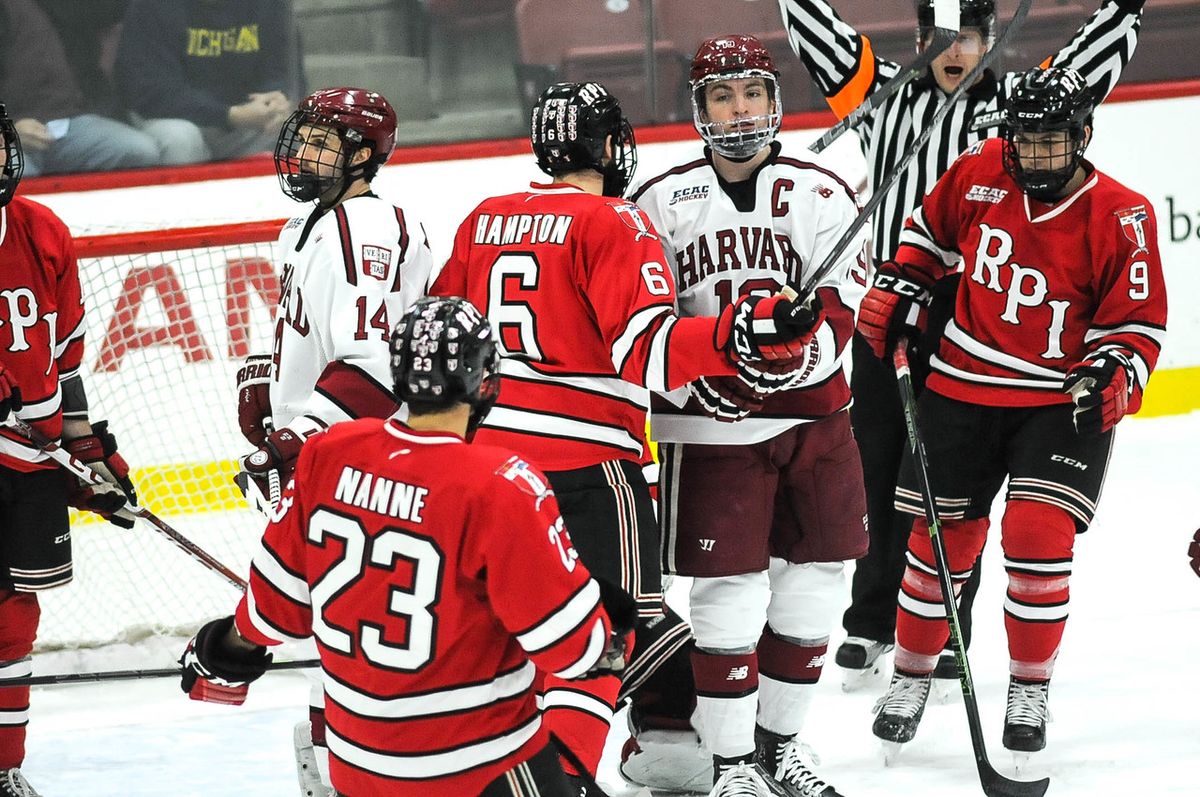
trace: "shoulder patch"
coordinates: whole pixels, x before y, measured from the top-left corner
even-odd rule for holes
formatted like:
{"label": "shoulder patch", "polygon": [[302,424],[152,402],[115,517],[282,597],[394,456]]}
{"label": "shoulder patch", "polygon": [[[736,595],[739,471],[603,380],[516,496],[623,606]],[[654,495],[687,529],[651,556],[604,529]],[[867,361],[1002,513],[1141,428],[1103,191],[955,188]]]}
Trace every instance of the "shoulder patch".
{"label": "shoulder patch", "polygon": [[392,251],[390,247],[362,244],[361,249],[362,272],[365,276],[374,278],[380,281],[387,281],[392,264]]}
{"label": "shoulder patch", "polygon": [[963,157],[970,156],[976,156],[982,153],[984,148],[987,143],[988,139],[982,139],[969,147],[968,149],[963,152]]}
{"label": "shoulder patch", "polygon": [[540,510],[542,502],[548,497],[554,495],[553,491],[548,482],[539,474],[532,469],[530,465],[515,455],[506,460],[494,473],[511,482],[523,492],[535,499],[535,508]]}
{"label": "shoulder patch", "polygon": [[1134,254],[1148,253],[1145,223],[1150,219],[1145,205],[1140,205],[1114,212],[1120,224],[1124,235],[1136,248]]}
{"label": "shoulder patch", "polygon": [[653,240],[658,240],[658,236],[653,231],[653,226],[642,209],[635,204],[627,201],[614,201],[607,204],[617,215],[623,224],[635,232],[635,241],[639,241],[644,237],[648,237]]}

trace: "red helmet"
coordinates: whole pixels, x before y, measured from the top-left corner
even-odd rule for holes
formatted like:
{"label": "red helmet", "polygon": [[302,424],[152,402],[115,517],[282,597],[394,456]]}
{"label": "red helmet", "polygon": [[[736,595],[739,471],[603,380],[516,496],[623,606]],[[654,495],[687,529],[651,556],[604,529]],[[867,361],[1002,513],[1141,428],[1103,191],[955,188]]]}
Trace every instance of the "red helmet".
{"label": "red helmet", "polygon": [[364,89],[348,87],[340,87],[317,90],[300,102],[298,111],[307,117],[305,121],[327,124],[359,134],[361,140],[372,144],[374,161],[384,163],[394,150],[397,122],[396,114],[390,103],[379,93]]}
{"label": "red helmet", "polygon": [[711,38],[702,42],[693,58],[689,74],[689,80],[692,84],[716,74],[742,72],[754,72],[767,73],[778,79],[779,73],[769,52],[756,37],[743,34],[735,34]]}
{"label": "red helmet", "polygon": [[[782,105],[778,71],[769,52],[758,39],[751,35],[735,34],[707,39],[701,43],[692,61],[689,77],[691,87],[694,124],[703,139],[714,152],[729,158],[749,158],[770,144],[780,129],[782,120]],[[763,78],[772,99],[770,110],[759,116],[739,119],[737,123],[715,122],[709,118],[707,106],[707,85],[726,79],[740,79]]]}

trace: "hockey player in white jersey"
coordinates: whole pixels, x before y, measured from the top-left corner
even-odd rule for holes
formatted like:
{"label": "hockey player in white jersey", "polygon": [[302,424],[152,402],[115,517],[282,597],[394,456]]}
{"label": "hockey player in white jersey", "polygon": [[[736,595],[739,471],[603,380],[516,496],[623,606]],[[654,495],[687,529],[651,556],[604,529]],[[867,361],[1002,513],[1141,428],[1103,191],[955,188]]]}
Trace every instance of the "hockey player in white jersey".
{"label": "hockey player in white jersey", "polygon": [[[714,760],[714,795],[740,794],[833,797],[838,792],[813,772],[813,760],[797,738],[822,668],[835,611],[844,599],[843,561],[864,555],[867,545],[861,465],[848,418],[850,395],[842,364],[865,286],[864,241],[855,240],[816,289],[814,333],[795,360],[768,372],[741,366],[739,377],[705,377],[653,407],[650,433],[661,445],[660,507],[665,571],[694,577],[689,603],[697,648],[692,660],[698,697],[697,727]],[[700,45],[690,71],[695,125],[707,145],[702,157],[652,178],[630,194],[658,229],[674,267],[681,316],[714,315],[746,293],[774,294],[782,285],[801,283],[822,264],[858,212],[855,194],[837,175],[811,162],[784,156],[775,138],[782,118],[778,73],[766,48],[750,35],[711,38]]]}
{"label": "hockey player in white jersey", "polygon": [[[271,354],[250,356],[238,375],[238,416],[242,433],[256,449],[242,458],[240,483],[252,503],[273,503],[289,479],[302,445],[310,435],[340,421],[365,417],[387,418],[399,409],[391,388],[389,340],[392,327],[425,292],[433,262],[422,226],[402,210],[372,193],[371,182],[395,148],[396,112],[379,93],[357,88],[322,89],[306,97],[282,127],[274,155],[282,192],[299,202],[316,204],[308,214],[291,219],[282,229],[277,246],[281,282]],[[310,721],[296,727],[296,753],[303,793],[324,794],[316,772],[313,747],[324,748],[323,694],[319,684],[313,684]]]}
{"label": "hockey player in white jersey", "polygon": [[404,210],[372,194],[370,182],[394,150],[396,115],[387,100],[375,92],[353,88],[322,89],[305,98],[282,128],[274,155],[282,191],[299,202],[316,202],[309,214],[291,219],[280,233],[277,254],[282,265],[280,301],[276,313],[272,354],[251,356],[239,375],[239,422],[243,433],[257,449],[241,459],[243,470],[258,480],[276,471],[285,484],[306,437],[336,422],[361,417],[389,417],[398,407],[390,388],[388,341],[392,326],[425,291],[433,261],[421,225],[410,220]]}

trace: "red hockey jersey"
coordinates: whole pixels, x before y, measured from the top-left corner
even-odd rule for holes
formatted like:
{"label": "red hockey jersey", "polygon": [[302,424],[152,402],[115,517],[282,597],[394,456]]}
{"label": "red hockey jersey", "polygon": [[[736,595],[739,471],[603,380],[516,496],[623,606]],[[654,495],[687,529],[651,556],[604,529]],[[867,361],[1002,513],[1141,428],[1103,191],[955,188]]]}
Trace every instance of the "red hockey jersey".
{"label": "red hockey jersey", "polygon": [[[60,438],[62,428],[60,382],[78,373],[83,353],[84,311],[73,241],[65,224],[48,208],[17,195],[8,205],[0,208],[0,361],[20,389],[24,406],[16,415],[52,439]],[[0,427],[0,465],[22,472],[58,466],[6,427]]]}
{"label": "red hockey jersey", "polygon": [[947,326],[939,351],[932,359],[928,387],[953,399],[994,406],[1034,406],[1070,402],[1062,387],[1067,370],[1091,352],[1112,348],[1121,350],[1133,363],[1136,380],[1129,411],[1136,411],[1165,336],[1167,306],[1154,213],[1150,201],[1088,165],[1088,178],[1073,194],[1049,206],[1026,196],[1003,168],[1004,140],[991,139],[972,146],[953,164],[907,221],[895,259],[901,273],[926,285],[956,269],[961,253],[963,270],[954,316]]}
{"label": "red hockey jersey", "polygon": [[678,387],[702,375],[729,375],[735,372],[723,352],[715,348],[715,318],[677,318],[675,285],[660,238],[642,210],[623,199],[595,196],[569,184],[533,184],[529,191],[485,200],[460,226],[450,258],[431,289],[432,295],[462,295],[483,309],[497,331],[503,355],[500,400],[479,429],[479,441],[512,447],[545,471],[576,469],[615,459],[640,460],[650,390],[663,391]]}
{"label": "red hockey jersey", "polygon": [[479,793],[486,784],[547,744],[533,692],[536,669],[570,678],[582,675],[599,660],[611,632],[595,583],[573,549],[546,478],[506,449],[466,443],[454,434],[416,432],[394,420],[365,419],[340,423],[310,440],[302,450],[293,479],[253,561],[248,590],[236,612],[237,630],[249,640],[266,645],[315,635],[324,671],[327,729],[333,784],[341,793],[358,796],[419,794],[423,797],[461,797]]}

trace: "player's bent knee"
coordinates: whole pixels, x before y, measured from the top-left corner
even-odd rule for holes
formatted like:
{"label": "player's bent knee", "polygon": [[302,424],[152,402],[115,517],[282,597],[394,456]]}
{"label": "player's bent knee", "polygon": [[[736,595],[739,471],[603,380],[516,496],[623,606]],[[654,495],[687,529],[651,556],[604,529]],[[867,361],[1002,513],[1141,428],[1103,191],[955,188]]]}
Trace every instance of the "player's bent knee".
{"label": "player's bent knee", "polygon": [[769,570],[771,597],[766,617],[770,626],[777,634],[796,640],[821,641],[828,637],[834,618],[842,603],[845,583],[845,563],[840,561],[797,564],[772,557]]}
{"label": "player's bent knee", "polygon": [[766,571],[713,578],[701,577],[694,578],[690,593],[690,617],[697,646],[707,650],[740,650],[753,649],[760,636],[767,617],[767,609],[770,598],[770,583]]}
{"label": "player's bent knee", "polygon": [[1064,510],[1056,506],[1039,501],[1014,500],[1007,503],[1002,523],[1002,546],[1006,557],[1012,560],[1041,560],[1068,559],[1072,556],[1076,527],[1075,519]]}

